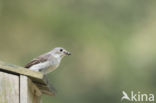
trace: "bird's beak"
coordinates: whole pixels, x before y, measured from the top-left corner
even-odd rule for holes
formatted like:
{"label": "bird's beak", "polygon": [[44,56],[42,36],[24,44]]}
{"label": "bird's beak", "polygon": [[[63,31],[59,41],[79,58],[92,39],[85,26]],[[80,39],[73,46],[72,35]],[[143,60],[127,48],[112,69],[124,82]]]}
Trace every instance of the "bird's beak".
{"label": "bird's beak", "polygon": [[64,54],[69,56],[70,54],[71,56],[71,53],[67,51],[64,51]]}

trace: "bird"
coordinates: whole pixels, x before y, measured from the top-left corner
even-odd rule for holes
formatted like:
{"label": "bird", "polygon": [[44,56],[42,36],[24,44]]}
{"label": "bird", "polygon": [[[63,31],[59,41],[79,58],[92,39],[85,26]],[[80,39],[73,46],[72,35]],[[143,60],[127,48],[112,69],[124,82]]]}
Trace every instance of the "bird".
{"label": "bird", "polygon": [[121,101],[125,99],[129,100],[130,102],[130,99],[125,91],[122,91],[123,95],[123,98],[122,96]]}
{"label": "bird", "polygon": [[26,68],[31,70],[40,72],[44,74],[47,74],[57,69],[60,64],[63,57],[67,55],[68,55],[68,56],[72,54],[63,48],[61,47],[57,47],[53,49],[52,50],[37,57],[32,60],[24,66]]}

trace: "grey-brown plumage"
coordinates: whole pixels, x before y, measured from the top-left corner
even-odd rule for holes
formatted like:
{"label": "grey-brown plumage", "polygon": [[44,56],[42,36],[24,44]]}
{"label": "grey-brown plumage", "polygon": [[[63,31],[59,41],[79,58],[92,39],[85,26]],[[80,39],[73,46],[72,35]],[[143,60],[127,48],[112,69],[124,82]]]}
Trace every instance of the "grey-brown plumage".
{"label": "grey-brown plumage", "polygon": [[65,55],[71,55],[71,53],[67,51],[63,48],[59,47],[55,48],[49,52],[42,55],[36,58],[35,58],[27,64],[26,63],[25,68],[27,68],[35,71],[39,71],[45,74],[46,74],[53,71],[54,70],[58,67],[62,59]]}
{"label": "grey-brown plumage", "polygon": [[49,54],[44,54],[34,59],[27,64],[26,63],[25,68],[29,68],[34,65],[40,63],[42,63],[48,60],[48,57],[51,55]]}

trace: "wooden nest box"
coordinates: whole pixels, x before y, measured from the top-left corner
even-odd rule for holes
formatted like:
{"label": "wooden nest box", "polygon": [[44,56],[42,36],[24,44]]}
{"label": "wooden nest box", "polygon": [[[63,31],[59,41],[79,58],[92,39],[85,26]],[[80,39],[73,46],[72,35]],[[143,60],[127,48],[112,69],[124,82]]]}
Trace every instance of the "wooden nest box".
{"label": "wooden nest box", "polygon": [[47,79],[46,78],[42,73],[33,71],[28,69],[26,69],[22,67],[10,64],[5,63],[0,61],[0,103],[41,103],[41,95],[44,94],[52,96],[56,95],[55,94],[55,89],[49,84]]}

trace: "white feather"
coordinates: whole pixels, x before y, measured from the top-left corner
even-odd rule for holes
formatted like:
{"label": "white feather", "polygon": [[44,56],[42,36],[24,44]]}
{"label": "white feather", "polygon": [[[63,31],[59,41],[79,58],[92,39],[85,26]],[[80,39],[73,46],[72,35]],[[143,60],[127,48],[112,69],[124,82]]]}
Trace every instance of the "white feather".
{"label": "white feather", "polygon": [[38,71],[42,69],[47,68],[51,65],[49,61],[48,61],[34,65],[31,67],[30,68],[31,70]]}

